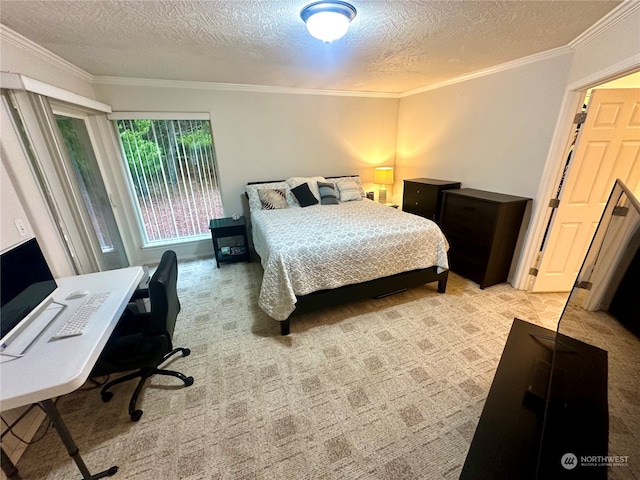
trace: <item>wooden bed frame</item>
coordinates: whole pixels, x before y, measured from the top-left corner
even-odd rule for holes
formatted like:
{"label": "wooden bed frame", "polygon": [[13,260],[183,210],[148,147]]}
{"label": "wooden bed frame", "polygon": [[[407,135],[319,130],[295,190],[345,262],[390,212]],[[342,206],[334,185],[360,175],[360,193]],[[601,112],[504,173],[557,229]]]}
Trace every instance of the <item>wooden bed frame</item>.
{"label": "wooden bed frame", "polygon": [[[438,285],[437,289],[439,293],[445,293],[448,277],[449,269],[438,273],[438,267],[434,266],[424,269],[419,269],[379,278],[364,282],[331,289],[322,290],[305,295],[297,296],[296,309],[286,320],[279,321],[281,335],[288,335],[290,331],[290,320],[293,316],[318,309],[347,303],[356,300],[362,300],[372,298],[380,298],[402,292],[410,288],[437,281]],[[248,185],[279,182],[285,180],[271,180],[269,181],[249,182]],[[341,178],[336,176],[324,178]]]}
{"label": "wooden bed frame", "polygon": [[448,277],[449,269],[437,274],[437,266],[401,273],[352,285],[348,285],[333,289],[322,290],[301,296],[297,296],[296,308],[289,318],[280,322],[281,335],[288,335],[290,331],[290,320],[292,316],[325,307],[343,304],[357,300],[362,300],[372,298],[380,298],[402,292],[410,288],[437,281],[438,285],[437,289],[439,293],[445,293]]}

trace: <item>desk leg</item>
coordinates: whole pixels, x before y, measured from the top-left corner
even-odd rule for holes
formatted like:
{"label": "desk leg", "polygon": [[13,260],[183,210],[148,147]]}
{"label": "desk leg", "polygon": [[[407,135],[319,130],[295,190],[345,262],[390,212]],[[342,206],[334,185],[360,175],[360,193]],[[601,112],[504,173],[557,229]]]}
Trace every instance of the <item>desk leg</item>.
{"label": "desk leg", "polygon": [[1,457],[0,459],[2,470],[6,474],[7,479],[14,480],[21,480],[21,478],[16,467],[5,452],[4,449],[0,449],[1,453]]}
{"label": "desk leg", "polygon": [[69,454],[75,462],[82,475],[83,480],[91,480],[98,479],[113,475],[117,472],[118,467],[114,466],[105,471],[92,475],[86,466],[72,437],[57,409],[53,401],[50,399],[40,402],[40,404],[52,422],[53,425],[64,444]]}

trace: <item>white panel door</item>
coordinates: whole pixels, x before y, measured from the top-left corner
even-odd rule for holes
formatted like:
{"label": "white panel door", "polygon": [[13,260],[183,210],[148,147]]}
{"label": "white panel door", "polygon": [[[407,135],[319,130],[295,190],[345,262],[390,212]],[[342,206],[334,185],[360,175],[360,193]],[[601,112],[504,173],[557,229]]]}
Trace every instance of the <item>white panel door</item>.
{"label": "white panel door", "polygon": [[616,178],[620,179],[633,190],[640,180],[640,89],[604,89],[593,91],[588,107],[587,119],[582,127],[573,158],[560,197],[560,204],[553,216],[549,234],[543,250],[538,274],[531,289],[535,292],[566,292],[572,288]]}

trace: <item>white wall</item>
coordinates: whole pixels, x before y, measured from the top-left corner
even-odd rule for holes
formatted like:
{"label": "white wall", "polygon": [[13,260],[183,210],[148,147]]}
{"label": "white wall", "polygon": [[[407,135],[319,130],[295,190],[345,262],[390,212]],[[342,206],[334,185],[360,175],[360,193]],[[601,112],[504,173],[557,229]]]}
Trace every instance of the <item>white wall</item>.
{"label": "white wall", "polygon": [[[534,198],[537,191],[561,103],[570,63],[570,56],[566,54],[489,75],[403,98],[400,102],[398,129],[398,152],[396,162],[397,178],[428,177],[462,182],[462,186]],[[397,188],[398,196],[403,188]]]}
{"label": "white wall", "polygon": [[[0,251],[4,251],[9,248],[18,244],[25,240],[34,236],[31,226],[17,194],[4,163],[0,157],[0,203],[2,207],[0,210]],[[24,230],[21,235],[14,222],[19,220],[24,226]],[[5,156],[0,152],[1,157]]]}
{"label": "white wall", "polygon": [[630,8],[625,16],[621,18],[613,25],[600,31],[595,35],[587,38],[576,45],[568,80],[569,85],[576,83],[585,84],[588,79],[592,79],[597,83],[602,83],[602,73],[615,71],[621,68],[627,68],[631,64],[635,64],[632,70],[638,70],[640,61],[640,7],[638,3],[628,2],[635,7]]}
{"label": "white wall", "polygon": [[152,87],[97,84],[95,88],[97,99],[111,105],[114,111],[208,112],[210,116],[219,169],[222,197],[226,215],[243,212],[244,185],[252,181],[283,179],[292,176],[360,174],[365,185],[372,181],[374,166],[393,165],[396,143],[398,100],[394,98],[376,98],[301,94],[227,91],[212,89],[193,88],[186,82],[183,87]]}

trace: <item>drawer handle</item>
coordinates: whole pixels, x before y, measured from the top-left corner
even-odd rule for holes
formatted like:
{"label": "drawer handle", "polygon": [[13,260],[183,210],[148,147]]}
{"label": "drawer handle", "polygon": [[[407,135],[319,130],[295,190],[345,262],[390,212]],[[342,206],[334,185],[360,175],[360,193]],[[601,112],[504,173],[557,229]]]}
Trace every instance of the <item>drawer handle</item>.
{"label": "drawer handle", "polygon": [[417,190],[416,193],[419,194],[421,193],[421,190]]}
{"label": "drawer handle", "polygon": [[416,207],[418,204],[419,206],[419,202],[415,202]]}

